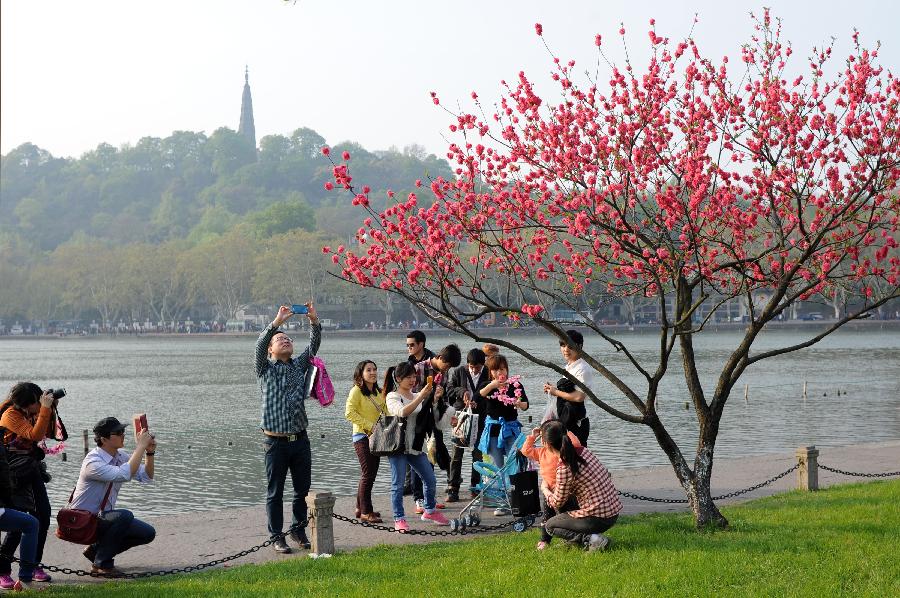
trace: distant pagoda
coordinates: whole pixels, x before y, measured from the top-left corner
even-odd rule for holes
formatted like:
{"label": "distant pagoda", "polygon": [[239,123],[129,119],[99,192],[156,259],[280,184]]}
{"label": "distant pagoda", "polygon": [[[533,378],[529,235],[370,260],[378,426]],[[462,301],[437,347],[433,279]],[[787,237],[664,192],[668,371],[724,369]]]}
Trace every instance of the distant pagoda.
{"label": "distant pagoda", "polygon": [[245,65],[245,83],[243,88],[240,121],[238,133],[246,138],[252,145],[256,149],[256,141],[251,92],[249,82],[248,68]]}

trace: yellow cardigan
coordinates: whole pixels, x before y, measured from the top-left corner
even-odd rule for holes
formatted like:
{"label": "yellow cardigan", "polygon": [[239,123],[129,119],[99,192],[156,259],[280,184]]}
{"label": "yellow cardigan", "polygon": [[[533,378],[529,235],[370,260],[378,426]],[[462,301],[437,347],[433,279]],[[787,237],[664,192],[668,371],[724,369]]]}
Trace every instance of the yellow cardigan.
{"label": "yellow cardigan", "polygon": [[[348,396],[345,409],[345,418],[353,424],[353,434],[361,433],[368,435],[380,415],[379,410],[386,411],[386,405],[383,393],[368,397],[364,395],[359,387],[354,384]],[[379,408],[375,408],[377,404]]]}

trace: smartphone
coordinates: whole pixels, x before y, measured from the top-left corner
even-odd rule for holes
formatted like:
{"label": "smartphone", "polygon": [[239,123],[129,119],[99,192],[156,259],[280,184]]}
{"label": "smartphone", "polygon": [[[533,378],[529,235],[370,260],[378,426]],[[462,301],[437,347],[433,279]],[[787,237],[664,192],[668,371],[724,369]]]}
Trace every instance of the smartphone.
{"label": "smartphone", "polygon": [[300,304],[295,304],[291,306],[291,310],[293,314],[308,314],[308,306]]}
{"label": "smartphone", "polygon": [[143,413],[141,414],[137,414],[133,416],[133,421],[135,432],[137,435],[143,430],[148,429],[147,416]]}

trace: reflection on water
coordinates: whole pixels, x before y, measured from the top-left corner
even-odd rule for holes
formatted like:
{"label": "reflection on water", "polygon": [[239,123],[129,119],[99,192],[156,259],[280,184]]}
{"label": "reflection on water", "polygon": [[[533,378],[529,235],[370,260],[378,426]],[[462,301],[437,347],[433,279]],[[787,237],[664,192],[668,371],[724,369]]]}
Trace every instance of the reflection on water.
{"label": "reflection on water", "polygon": [[[5,392],[16,380],[32,380],[45,387],[65,386],[69,394],[61,401],[61,413],[71,435],[67,450],[69,461],[48,457],[53,480],[48,486],[54,511],[63,505],[76,478],[81,457],[81,431],[108,414],[124,418],[145,411],[159,440],[156,484],[146,487],[125,486],[119,500],[148,515],[264,504],[265,491],[261,436],[258,428],[260,405],[253,364],[254,337],[144,337],[130,338],[0,339],[0,384]],[[811,349],[781,356],[749,368],[726,408],[716,453],[723,458],[766,453],[791,454],[799,444],[835,445],[900,438],[900,337],[895,330],[839,331]],[[382,372],[405,357],[405,333],[331,334],[325,333],[320,354],[327,362],[339,396],[331,408],[308,405],[313,456],[313,487],[329,489],[339,494],[355,494],[359,465],[350,442],[350,425],[343,419],[343,407],[354,365],[363,358],[375,360]],[[667,460],[646,427],[621,422],[589,404],[592,425],[590,446],[598,451],[610,469],[665,464]],[[686,393],[676,351],[660,401],[660,415],[688,455],[696,444],[696,423],[692,411],[685,410]],[[736,331],[703,335],[696,344],[705,388],[712,388],[715,374],[739,339]],[[511,355],[511,373],[522,375],[533,405],[530,415],[538,422],[544,406],[540,385],[558,376]],[[625,358],[589,340],[588,344],[616,374],[641,389]],[[557,342],[540,336],[520,334],[516,340],[525,348],[550,360],[560,361]],[[625,340],[640,361],[651,367],[658,341],[655,336],[631,333]],[[763,338],[755,350],[779,346],[796,339],[795,332],[777,331]],[[603,379],[598,390],[613,406],[630,411],[630,403]],[[437,331],[429,335],[429,347],[437,349],[452,338],[466,351],[472,342]],[[389,467],[384,459],[375,492],[389,492]],[[802,400],[803,381],[809,381],[807,401]],[[744,400],[744,382],[749,384],[749,401]],[[439,475],[439,489],[443,490],[444,476]]]}

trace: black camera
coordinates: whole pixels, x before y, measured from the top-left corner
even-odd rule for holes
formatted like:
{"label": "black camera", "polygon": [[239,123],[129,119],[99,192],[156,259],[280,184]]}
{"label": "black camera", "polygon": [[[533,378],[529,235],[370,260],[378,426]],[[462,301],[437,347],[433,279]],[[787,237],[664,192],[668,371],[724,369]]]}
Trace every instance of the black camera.
{"label": "black camera", "polygon": [[65,396],[66,396],[66,390],[63,388],[56,389],[48,389],[47,391],[51,393],[53,398],[57,400]]}

